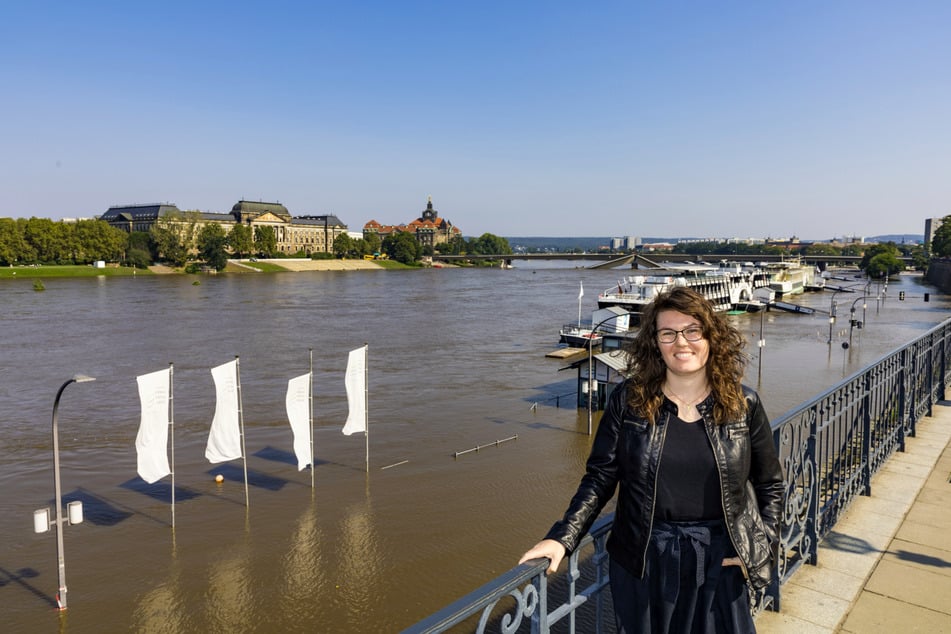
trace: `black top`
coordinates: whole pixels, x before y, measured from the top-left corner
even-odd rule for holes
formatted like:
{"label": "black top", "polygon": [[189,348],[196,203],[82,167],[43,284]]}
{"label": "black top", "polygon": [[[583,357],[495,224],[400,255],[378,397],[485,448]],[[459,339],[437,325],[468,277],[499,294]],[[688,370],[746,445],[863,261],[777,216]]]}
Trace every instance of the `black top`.
{"label": "black top", "polygon": [[675,416],[670,416],[658,469],[655,519],[663,521],[690,521],[723,519],[719,477],[711,446],[707,437],[702,419],[689,423]]}

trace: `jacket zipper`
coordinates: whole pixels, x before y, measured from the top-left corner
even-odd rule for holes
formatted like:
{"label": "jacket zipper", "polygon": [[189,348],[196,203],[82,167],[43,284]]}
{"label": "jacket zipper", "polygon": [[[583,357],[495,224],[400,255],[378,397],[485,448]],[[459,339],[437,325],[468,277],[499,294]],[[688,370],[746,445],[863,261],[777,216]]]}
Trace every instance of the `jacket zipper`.
{"label": "jacket zipper", "polygon": [[653,492],[651,502],[651,510],[649,527],[644,549],[642,553],[642,563],[641,578],[643,578],[646,570],[647,555],[650,544],[650,534],[652,533],[656,503],[657,475],[659,472],[660,462],[662,458],[667,429],[670,422],[670,413],[669,410],[666,414],[665,423],[662,432],[658,454],[658,459],[653,480]]}
{"label": "jacket zipper", "polygon": [[[724,523],[727,533],[735,552],[745,579],[749,579],[749,575],[747,567],[736,545],[731,526],[730,518],[728,516],[725,505],[723,501],[724,495],[724,484],[723,473],[721,467],[720,456],[715,453],[715,461],[718,473],[720,484],[721,509],[724,516]],[[704,414],[704,428],[712,447],[714,443],[713,435],[707,424],[706,416]],[[722,446],[720,450],[722,454]]]}

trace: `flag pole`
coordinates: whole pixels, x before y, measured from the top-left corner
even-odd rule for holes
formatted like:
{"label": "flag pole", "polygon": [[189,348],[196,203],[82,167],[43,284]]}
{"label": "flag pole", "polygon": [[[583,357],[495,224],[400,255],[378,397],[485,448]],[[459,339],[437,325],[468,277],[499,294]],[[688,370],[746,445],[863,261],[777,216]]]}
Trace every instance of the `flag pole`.
{"label": "flag pole", "polygon": [[364,396],[365,400],[364,407],[364,413],[365,417],[364,426],[366,446],[366,473],[369,473],[369,459],[368,408],[368,345],[366,342],[364,345],[364,384],[365,392]]}
{"label": "flag pole", "polygon": [[175,454],[174,431],[174,405],[173,382],[173,371],[174,373],[173,363],[169,362],[169,399],[168,403],[169,417],[170,444],[171,448],[171,525],[174,532],[175,526]]}
{"label": "flag pole", "polygon": [[315,487],[315,471],[316,461],[314,440],[313,389],[313,349],[309,347],[309,404],[310,426],[311,469],[311,476],[312,492]]}
{"label": "flag pole", "polygon": [[579,302],[578,311],[578,325],[580,329],[581,323],[582,300],[583,294],[583,281],[579,283],[579,289],[578,304]]}
{"label": "flag pole", "polygon": [[249,507],[248,476],[247,469],[247,457],[245,445],[245,437],[241,391],[240,376],[240,365],[239,356],[235,355],[235,362],[236,383],[240,432],[245,488],[246,507]]}

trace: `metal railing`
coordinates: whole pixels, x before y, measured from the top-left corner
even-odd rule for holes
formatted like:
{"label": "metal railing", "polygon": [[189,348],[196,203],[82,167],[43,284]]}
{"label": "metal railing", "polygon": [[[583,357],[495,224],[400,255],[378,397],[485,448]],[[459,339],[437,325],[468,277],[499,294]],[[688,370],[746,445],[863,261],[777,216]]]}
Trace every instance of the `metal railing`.
{"label": "metal railing", "polygon": [[[951,348],[951,320],[947,321],[773,421],[772,429],[787,483],[775,580],[760,599],[757,609],[780,609],[781,586],[805,563],[816,564],[819,543],[833,528],[839,517],[858,495],[871,495],[871,478],[895,451],[903,451],[906,436],[915,436],[917,420],[932,413],[933,404],[942,399],[951,380],[946,368]],[[614,514],[601,518],[568,561],[567,576],[546,577],[547,560],[522,564],[404,631],[404,634],[431,634],[450,631],[547,634],[551,632],[611,632],[615,630],[608,586],[608,556],[605,549]]]}

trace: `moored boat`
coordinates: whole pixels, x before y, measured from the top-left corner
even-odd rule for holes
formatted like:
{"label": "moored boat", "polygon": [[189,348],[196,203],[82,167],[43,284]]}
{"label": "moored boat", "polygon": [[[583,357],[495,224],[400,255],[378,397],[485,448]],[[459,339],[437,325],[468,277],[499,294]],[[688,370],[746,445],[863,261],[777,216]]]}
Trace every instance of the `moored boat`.
{"label": "moored boat", "polygon": [[788,261],[767,263],[763,269],[770,275],[769,287],[776,293],[777,298],[786,297],[803,293],[806,289],[815,289],[817,276],[815,267],[795,261]]}
{"label": "moored boat", "polygon": [[570,347],[585,348],[600,345],[602,340],[602,336],[600,332],[594,332],[590,325],[572,324],[566,324],[559,330],[560,338],[560,342],[565,343]]}
{"label": "moored boat", "polygon": [[754,289],[768,285],[769,277],[758,269],[723,262],[720,266],[672,265],[661,271],[653,271],[649,274],[631,275],[619,280],[616,285],[600,293],[598,297],[598,308],[618,306],[638,315],[659,293],[677,287],[688,287],[694,289],[711,302],[717,311],[727,311],[737,309],[740,304],[747,305],[754,297]]}

